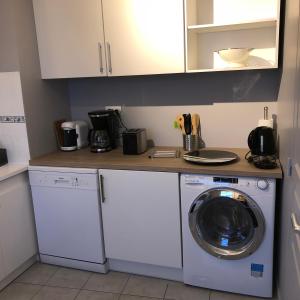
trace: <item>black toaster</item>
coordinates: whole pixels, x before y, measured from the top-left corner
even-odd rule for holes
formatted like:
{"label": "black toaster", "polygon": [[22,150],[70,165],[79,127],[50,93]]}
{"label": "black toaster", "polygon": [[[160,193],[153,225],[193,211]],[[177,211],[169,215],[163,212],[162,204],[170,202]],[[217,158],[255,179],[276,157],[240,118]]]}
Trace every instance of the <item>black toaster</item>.
{"label": "black toaster", "polygon": [[7,154],[7,153],[6,149],[1,149],[0,147],[0,166],[2,166],[8,163]]}
{"label": "black toaster", "polygon": [[122,133],[123,145],[123,154],[134,155],[140,154],[146,151],[147,149],[147,139],[146,130],[144,129],[129,129]]}

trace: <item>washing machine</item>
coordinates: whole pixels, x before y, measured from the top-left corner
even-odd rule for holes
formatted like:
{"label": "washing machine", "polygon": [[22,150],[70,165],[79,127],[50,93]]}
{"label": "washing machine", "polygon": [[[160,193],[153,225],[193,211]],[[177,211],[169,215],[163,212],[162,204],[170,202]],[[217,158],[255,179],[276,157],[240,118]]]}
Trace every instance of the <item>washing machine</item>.
{"label": "washing machine", "polygon": [[195,286],[262,297],[272,297],[274,220],[275,214],[276,179],[260,178],[231,177],[183,174],[181,178],[181,194],[183,249],[183,265],[184,283]]}

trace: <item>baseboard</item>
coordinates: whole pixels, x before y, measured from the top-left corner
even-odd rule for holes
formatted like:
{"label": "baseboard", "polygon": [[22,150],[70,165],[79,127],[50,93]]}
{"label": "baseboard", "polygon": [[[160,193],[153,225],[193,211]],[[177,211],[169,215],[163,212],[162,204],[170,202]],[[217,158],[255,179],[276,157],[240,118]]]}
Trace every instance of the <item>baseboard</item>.
{"label": "baseboard", "polygon": [[183,270],[181,269],[173,268],[158,266],[147,264],[132,262],[125,261],[113,259],[109,259],[108,261],[110,270],[129,273],[147,276],[165,279],[177,281],[183,281]]}
{"label": "baseboard", "polygon": [[94,263],[76,260],[46,255],[40,254],[40,262],[50,264],[57,265],[72,268],[90,271],[100,273],[107,273],[108,271],[108,266],[107,261],[103,264]]}
{"label": "baseboard", "polygon": [[0,282],[0,291],[3,289],[13,281],[20,275],[36,262],[38,260],[37,255],[34,255],[14,271],[8,275],[5,279]]}

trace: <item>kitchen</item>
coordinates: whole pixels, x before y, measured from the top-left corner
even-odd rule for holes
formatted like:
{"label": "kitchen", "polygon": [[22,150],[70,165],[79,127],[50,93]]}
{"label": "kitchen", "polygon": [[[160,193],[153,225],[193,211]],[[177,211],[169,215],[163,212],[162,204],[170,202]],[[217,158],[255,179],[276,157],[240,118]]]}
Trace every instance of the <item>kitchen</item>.
{"label": "kitchen", "polygon": [[[101,46],[103,52],[109,53],[108,45],[102,45],[97,49],[97,74],[88,76],[83,69],[87,67],[95,68],[95,64],[70,64],[68,58],[71,62],[78,53],[77,48],[68,49],[67,45],[62,46],[70,52],[67,56],[63,52],[65,61],[43,65],[42,61],[53,61],[49,57],[45,60],[42,55],[51,55],[51,50],[45,53],[43,49],[49,50],[52,37],[50,33],[43,35],[38,30],[52,30],[57,34],[61,32],[70,30],[61,19],[49,24],[51,29],[41,26],[37,26],[37,35],[40,44],[45,44],[46,48],[38,47],[35,24],[38,24],[37,15],[33,8],[32,1],[27,0],[23,1],[1,1],[0,18],[1,45],[0,68],[4,79],[0,81],[1,87],[1,108],[0,115],[4,117],[19,116],[17,123],[12,119],[8,122],[1,122],[0,133],[1,148],[8,148],[8,162],[15,164],[28,164],[28,158],[32,160],[33,165],[35,160],[43,163],[38,157],[53,152],[57,152],[57,145],[52,122],[63,119],[70,120],[82,120],[89,121],[88,112],[103,109],[108,106],[121,107],[121,114],[123,121],[128,128],[146,128],[148,137],[157,146],[182,147],[182,136],[179,130],[174,128],[174,121],[177,115],[190,112],[199,114],[201,119],[201,133],[207,147],[228,148],[248,148],[247,137],[251,130],[257,126],[258,120],[263,118],[264,107],[269,106],[269,116],[278,116],[277,124],[280,138],[280,158],[284,174],[284,182],[282,196],[276,200],[282,205],[277,211],[279,224],[275,230],[277,238],[280,234],[280,241],[275,242],[277,253],[274,258],[275,266],[274,296],[278,293],[279,299],[296,299],[299,288],[299,258],[299,242],[297,234],[292,231],[290,218],[292,213],[299,217],[299,208],[297,208],[297,178],[299,165],[297,161],[297,136],[298,132],[297,121],[298,99],[297,80],[298,76],[297,63],[298,59],[297,52],[299,9],[299,1],[287,1],[281,4],[281,16],[280,23],[286,25],[281,27],[281,36],[284,29],[284,40],[282,39],[281,48],[276,47],[276,40],[267,40],[263,46],[259,44],[268,36],[278,38],[279,21],[258,14],[257,19],[264,17],[269,20],[256,24],[238,24],[233,26],[250,26],[256,35],[261,35],[253,48],[265,48],[271,43],[275,49],[281,49],[279,58],[283,56],[283,62],[279,59],[279,68],[277,68],[274,51],[266,51],[259,55],[253,51],[253,56],[264,57],[263,61],[259,60],[263,65],[257,70],[252,66],[245,68],[249,70],[238,70],[242,67],[233,67],[235,71],[219,71],[211,72],[213,67],[210,60],[199,62],[198,71],[194,71],[193,59],[184,63],[182,59],[179,65],[173,64],[174,69],[166,73],[179,73],[167,75],[163,71],[158,70],[155,60],[148,58],[147,62],[135,52],[124,51],[125,58],[118,54],[120,61],[113,61],[116,57],[114,43],[121,43],[120,49],[124,49],[123,45],[129,45],[129,40],[118,38],[115,42],[112,37],[110,48],[112,63],[112,73],[116,71],[116,75],[100,78],[101,61],[99,55]],[[29,299],[35,297],[39,299],[48,295],[48,299],[55,299],[52,293],[65,293],[64,287],[71,287],[69,296],[60,296],[60,299],[74,299],[83,286],[90,287],[80,291],[79,299],[87,299],[91,293],[100,299],[104,297],[118,297],[123,292],[119,299],[137,299],[144,297],[175,299],[188,299],[188,295],[205,299],[248,299],[244,296],[224,293],[198,288],[192,288],[186,285],[181,285],[175,281],[166,281],[147,277],[133,275],[129,277],[128,273],[182,281],[177,276],[182,276],[180,272],[176,274],[170,270],[162,267],[167,264],[168,259],[173,260],[167,255],[155,255],[144,245],[143,249],[147,252],[136,253],[144,257],[144,262],[148,263],[147,268],[127,263],[127,272],[123,263],[121,270],[120,262],[114,261],[113,268],[114,272],[110,272],[106,275],[93,274],[83,271],[78,271],[71,274],[70,269],[59,268],[51,265],[45,265],[45,276],[44,281],[38,281],[36,277],[42,276],[42,265],[36,265],[31,269],[22,275],[17,282],[10,285],[0,293],[0,299],[12,299],[23,296]],[[90,161],[91,165],[81,166],[91,168],[97,164],[96,169],[109,169],[109,155],[113,155],[113,151],[102,154],[91,154],[88,148],[72,152],[58,152],[56,166],[61,167],[70,167],[70,160],[82,160],[79,156],[80,151],[86,151],[87,157],[95,156],[94,162]],[[142,23],[153,22],[153,12],[157,12],[156,16],[158,21],[164,17],[163,11],[172,3],[184,1],[165,1],[169,4],[162,4],[159,14],[155,5],[148,7],[148,14],[144,15],[137,14],[137,20]],[[184,57],[184,26],[178,26],[179,22],[175,22],[174,29],[177,33],[182,32],[178,41],[170,32],[173,28],[168,26],[160,28],[163,36],[167,36],[180,43],[183,47],[175,47],[178,51],[177,55]],[[123,171],[129,172],[124,178],[132,176],[130,183],[135,182],[142,184],[139,177],[134,175],[134,171],[129,171],[127,158],[122,159],[118,158],[116,165],[123,164]],[[181,252],[178,242],[181,238],[178,230],[174,237],[168,236],[175,244],[174,249],[180,249],[169,256],[174,256],[172,266],[179,266],[178,256]],[[28,252],[26,265],[18,272],[25,271],[36,253],[36,244],[32,241],[31,248]],[[109,30],[120,25],[114,18],[111,26],[111,19],[104,16],[104,26],[109,32],[105,32],[107,37],[112,34]],[[59,275],[67,282],[72,274],[82,283],[78,285],[62,285],[59,281]],[[240,154],[241,162],[223,167],[219,169],[220,174],[214,174],[208,171],[209,167],[205,167],[204,174],[219,175],[224,175],[224,168],[230,169],[244,162]],[[170,214],[170,229],[181,228],[180,217],[174,218],[174,214]],[[65,72],[69,67],[73,75],[65,76],[61,74],[55,76],[49,75],[56,66],[60,67],[57,72]],[[203,34],[204,45],[215,46],[209,35],[216,33],[209,32]],[[42,10],[40,22],[47,18],[42,14],[46,12],[58,13],[54,10],[62,8],[58,4],[53,6],[53,12],[49,9]],[[271,171],[259,170],[252,176],[264,177],[264,172],[275,177],[279,176]],[[178,173],[174,168],[168,173],[161,170],[162,166],[157,166],[154,171],[162,175]],[[8,271],[9,276],[3,276],[5,283],[1,282],[1,288],[18,275],[12,276],[12,272]],[[138,203],[131,197],[126,204],[137,209],[145,209],[148,207],[135,207]],[[113,291],[109,288],[109,284],[116,284],[116,281],[109,281],[112,276],[122,288]],[[84,34],[79,36],[84,37],[86,23],[82,22],[81,27],[76,25],[76,31]],[[112,16],[111,7],[107,6],[108,1],[101,1],[108,16]],[[121,250],[113,247],[113,251],[121,252],[121,255],[130,254],[131,247]],[[20,98],[23,103],[17,107],[6,107],[7,103],[15,100],[20,104]],[[104,70],[107,62],[107,75],[109,72],[109,55],[102,60]],[[161,291],[156,293],[144,293],[140,292],[143,288],[148,291],[155,287]],[[17,151],[16,148],[21,149],[21,153],[16,155],[20,161],[15,161],[11,150]],[[29,210],[26,216],[28,224],[33,223],[33,216]],[[165,196],[166,204],[170,204],[171,208],[179,212],[179,207],[174,208],[173,204],[178,201],[167,203],[169,197]],[[35,285],[27,281],[31,274],[39,283]],[[1,178],[1,183],[7,183],[9,179],[16,179],[17,175],[11,174],[12,178]],[[111,187],[104,184],[104,194],[108,197]],[[160,165],[159,159],[146,159],[148,166],[152,160],[154,164]],[[224,68],[224,62],[215,58],[218,68]],[[116,225],[111,225],[113,234],[120,233]],[[79,71],[74,69],[77,65],[82,69],[79,77],[73,74]],[[165,224],[163,216],[157,220],[157,225]],[[210,31],[216,29],[209,27],[204,29],[200,27],[192,30],[203,30]],[[164,238],[164,230],[156,229],[157,234]],[[188,164],[187,170],[202,168]],[[25,125],[27,130],[28,139],[23,139]],[[233,41],[226,32],[227,39],[225,39],[226,48],[231,46],[226,44],[227,40]],[[161,261],[155,264],[150,262],[151,257]],[[225,17],[230,15],[227,10],[223,22],[231,23]],[[41,3],[50,1],[33,1],[36,7]],[[43,78],[61,78],[59,79],[41,79],[40,60]],[[189,68],[188,73],[181,69],[186,64]],[[239,176],[243,177],[243,173],[235,174],[227,173],[231,176]],[[78,5],[76,12],[80,11],[80,1],[75,1]],[[169,179],[163,179],[167,190]],[[28,181],[22,170],[18,175],[24,175],[23,180]],[[137,236],[143,241],[144,237],[137,231]],[[153,208],[149,206],[149,214],[154,213]],[[100,1],[91,1],[94,5],[99,5]],[[273,68],[265,62],[273,61]],[[180,13],[177,17],[183,22],[183,17]],[[206,54],[210,49],[200,49]],[[118,213],[112,214],[112,218],[117,218]],[[98,285],[97,292],[90,292]],[[142,6],[138,4],[135,8],[141,10]],[[89,10],[89,16],[97,13]],[[166,243],[167,250],[173,244]],[[135,165],[135,171],[144,169],[143,165],[139,170]],[[177,200],[179,192],[172,197]],[[220,37],[222,33],[218,31],[216,36]],[[40,275],[33,273],[40,269]],[[242,17],[250,19],[248,15],[242,15]],[[174,49],[174,44],[170,43],[170,48]],[[154,172],[144,172],[149,176]],[[68,0],[65,7],[68,13]],[[210,23],[208,19],[200,22]],[[13,95],[13,91],[18,91],[17,95]],[[2,250],[0,258],[6,252]],[[144,76],[137,76],[142,74],[152,74]],[[248,37],[253,39],[252,32]],[[26,228],[30,233],[30,225]],[[220,1],[215,1],[216,7]],[[268,10],[271,15],[274,10]],[[171,13],[169,22],[174,22],[171,18]],[[3,166],[2,171],[9,166]],[[155,205],[163,205],[163,203],[156,203]],[[19,268],[11,267],[14,271]],[[135,64],[129,62],[137,60]],[[266,1],[267,4],[275,1]],[[16,126],[18,133],[14,132]],[[180,159],[181,164],[186,163]],[[160,62],[159,67],[164,67]],[[174,178],[169,180],[174,183]],[[122,193],[123,185],[119,192]],[[150,34],[150,38],[156,39]],[[241,48],[244,45],[236,45]],[[15,137],[13,143],[11,137]],[[216,286],[213,290],[219,290]],[[244,31],[239,29],[233,31]],[[116,272],[118,270],[126,273]],[[3,241],[0,248],[3,248]],[[224,25],[225,27],[234,25]],[[189,54],[193,56],[193,51]],[[116,190],[112,186],[112,191]],[[237,35],[232,33],[235,38]],[[133,3],[138,1],[129,1]],[[126,34],[122,33],[124,38]],[[157,59],[161,61],[162,57]],[[280,249],[279,255],[277,249]],[[257,26],[263,27],[258,29]]]}

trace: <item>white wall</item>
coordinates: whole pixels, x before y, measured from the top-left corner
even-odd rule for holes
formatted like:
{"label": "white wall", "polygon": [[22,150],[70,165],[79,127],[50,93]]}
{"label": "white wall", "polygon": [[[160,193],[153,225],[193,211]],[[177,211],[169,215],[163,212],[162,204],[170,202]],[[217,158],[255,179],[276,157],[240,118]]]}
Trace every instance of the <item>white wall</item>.
{"label": "white wall", "polygon": [[[8,159],[10,163],[27,163],[30,157],[29,152],[26,124],[22,117],[24,118],[24,112],[23,101],[20,77],[20,72],[5,72],[0,74],[0,148],[7,148]],[[21,121],[17,122],[10,121],[6,121],[6,117],[15,117],[21,117]]]}
{"label": "white wall", "polygon": [[70,118],[70,109],[68,93],[68,85],[66,80],[56,80],[46,81],[41,79],[38,51],[34,19],[32,0],[0,0],[0,72],[19,71],[22,85],[22,92],[25,114],[27,122],[27,131],[29,143],[30,155],[33,158],[57,150],[56,140],[53,128],[53,122],[59,119]]}
{"label": "white wall", "polygon": [[[264,105],[269,107],[270,116],[277,113],[277,102],[250,102],[248,103],[216,103],[212,105],[182,106],[154,106],[122,107],[122,117],[127,127],[132,128],[146,128],[148,137],[154,141],[155,145],[160,146],[178,146],[182,145],[182,137],[179,130],[172,127],[175,119],[178,114],[187,113],[197,113],[200,115],[202,131],[202,135],[207,147],[247,147],[247,137],[251,130],[257,126],[258,120],[263,118]],[[92,110],[101,109],[101,107],[78,107],[72,106],[72,116],[74,120],[79,119],[88,120],[87,112]]]}

